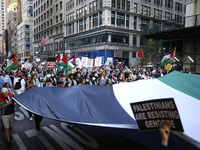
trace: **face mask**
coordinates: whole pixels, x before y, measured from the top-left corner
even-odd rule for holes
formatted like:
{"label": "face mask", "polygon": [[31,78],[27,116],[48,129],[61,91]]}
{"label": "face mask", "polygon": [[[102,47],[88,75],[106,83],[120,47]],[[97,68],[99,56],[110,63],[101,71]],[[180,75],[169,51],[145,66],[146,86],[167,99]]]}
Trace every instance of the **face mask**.
{"label": "face mask", "polygon": [[92,80],[95,80],[95,77],[92,77]]}

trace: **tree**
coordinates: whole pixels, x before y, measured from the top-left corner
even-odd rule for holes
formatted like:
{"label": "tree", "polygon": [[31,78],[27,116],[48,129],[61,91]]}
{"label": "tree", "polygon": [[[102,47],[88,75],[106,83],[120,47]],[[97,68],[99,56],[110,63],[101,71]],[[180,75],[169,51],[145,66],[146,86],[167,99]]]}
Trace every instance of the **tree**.
{"label": "tree", "polygon": [[143,66],[149,63],[154,64],[152,65],[156,65],[161,61],[159,49],[159,45],[158,42],[151,40],[146,40],[143,50],[144,55],[144,59],[140,61],[140,66]]}

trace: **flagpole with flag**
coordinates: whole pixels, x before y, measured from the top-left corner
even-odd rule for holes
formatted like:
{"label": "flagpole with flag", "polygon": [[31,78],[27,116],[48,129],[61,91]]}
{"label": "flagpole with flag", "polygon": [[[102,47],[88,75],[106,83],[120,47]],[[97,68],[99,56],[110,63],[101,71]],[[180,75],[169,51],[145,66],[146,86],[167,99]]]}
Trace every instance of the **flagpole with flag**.
{"label": "flagpole with flag", "polygon": [[142,58],[143,60],[143,49],[141,49],[137,54],[136,56],[137,58],[138,63]]}
{"label": "flagpole with flag", "polygon": [[42,35],[41,38],[41,44],[42,48],[44,45],[43,42],[44,42],[43,38],[44,39]]}
{"label": "flagpole with flag", "polygon": [[176,48],[174,48],[174,49],[171,53],[171,54],[164,56],[161,61],[161,67],[162,67],[167,64],[173,60],[174,60]]}
{"label": "flagpole with flag", "polygon": [[58,71],[62,70],[59,68],[62,66],[64,68],[68,67],[67,66],[66,62],[63,62],[63,58],[61,61],[61,56],[62,55],[58,54],[55,59],[56,59],[56,63]]}
{"label": "flagpole with flag", "polygon": [[78,65],[76,63],[76,55],[74,54],[70,59],[69,57],[68,64],[68,68],[71,69],[75,69]]}
{"label": "flagpole with flag", "polygon": [[45,33],[44,39],[44,43],[42,44],[46,45],[46,44],[49,39],[49,38]]}
{"label": "flagpole with flag", "polygon": [[8,61],[7,59],[7,64],[6,71],[9,72],[13,69],[12,68],[16,67],[17,65],[17,56],[15,52],[14,54]]}

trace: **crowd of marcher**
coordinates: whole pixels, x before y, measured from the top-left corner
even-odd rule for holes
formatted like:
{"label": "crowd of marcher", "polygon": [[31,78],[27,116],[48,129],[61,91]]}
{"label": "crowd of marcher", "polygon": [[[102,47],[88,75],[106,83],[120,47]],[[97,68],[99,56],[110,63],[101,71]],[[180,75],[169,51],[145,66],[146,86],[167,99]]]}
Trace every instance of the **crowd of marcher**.
{"label": "crowd of marcher", "polygon": [[[114,68],[114,66],[106,66],[90,68],[89,69],[85,68],[77,68],[73,70],[68,70],[68,72],[61,71],[57,71],[57,67],[52,67],[37,65],[36,64],[30,69],[28,69],[19,67],[8,73],[2,70],[2,74],[0,80],[0,88],[5,87],[5,82],[7,87],[10,87],[11,93],[18,95],[30,88],[28,84],[32,83],[34,87],[66,87],[86,84],[93,85],[103,85],[107,86],[120,83],[127,82],[133,82],[138,80],[145,79],[157,78],[164,75],[169,71],[155,68],[129,68],[125,66],[124,68]],[[20,89],[16,89],[15,85],[20,79],[21,85]],[[13,91],[12,89],[11,87],[13,87]]]}
{"label": "crowd of marcher", "polygon": [[[33,87],[66,87],[82,85],[86,84],[90,85],[109,86],[116,84],[120,84],[126,82],[133,82],[138,80],[147,79],[157,78],[169,73],[168,70],[159,69],[155,67],[151,68],[137,68],[135,67],[129,68],[126,66],[122,68],[114,67],[113,65],[107,66],[89,68],[76,68],[72,70],[71,69],[66,72],[64,70],[58,71],[56,66],[52,67],[48,66],[48,62],[47,64],[42,66],[41,64],[37,63],[33,63],[32,68],[24,68],[20,65],[12,70],[10,73],[5,71],[6,68],[1,67],[0,85],[1,93],[0,97],[1,101],[5,101],[5,105],[1,107],[2,122],[5,129],[5,134],[9,144],[11,140],[11,134],[13,126],[14,116],[14,102],[12,99],[13,96],[18,95]],[[39,124],[43,117],[35,115],[36,129],[40,135],[40,128]],[[33,114],[28,111],[30,121],[33,120]]]}

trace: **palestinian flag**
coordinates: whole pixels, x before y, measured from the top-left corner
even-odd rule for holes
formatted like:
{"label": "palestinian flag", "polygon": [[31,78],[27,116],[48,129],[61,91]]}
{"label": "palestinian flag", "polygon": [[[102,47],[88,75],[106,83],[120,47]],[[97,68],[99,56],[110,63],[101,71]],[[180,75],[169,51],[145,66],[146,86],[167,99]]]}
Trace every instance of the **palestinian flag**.
{"label": "palestinian flag", "polygon": [[59,53],[56,57],[56,62],[58,71],[59,71],[62,69],[59,67],[63,66],[61,67],[66,68],[67,66],[65,58],[66,60],[66,54],[62,59],[61,61],[60,55]]}
{"label": "palestinian flag", "polygon": [[141,49],[137,54],[136,58],[137,56],[137,61],[139,62],[142,58],[143,60],[143,50]]}
{"label": "palestinian flag", "polygon": [[0,102],[0,107],[4,106],[5,105],[7,104],[3,102]]}
{"label": "palestinian flag", "polygon": [[6,71],[9,72],[13,69],[11,68],[13,68],[17,66],[17,59],[16,52],[8,61],[7,59],[7,64]]}
{"label": "palestinian flag", "polygon": [[176,48],[175,47],[171,54],[164,56],[162,60],[161,61],[161,67],[163,67],[163,66],[168,64],[169,63],[173,60],[174,60]]}
{"label": "palestinian flag", "polygon": [[76,55],[72,56],[70,59],[69,57],[68,64],[69,69],[75,69],[78,65],[74,62],[76,62]]}
{"label": "palestinian flag", "polygon": [[56,63],[60,63],[60,58],[61,60],[60,55],[59,53],[56,57]]}
{"label": "palestinian flag", "polygon": [[[105,130],[115,131],[131,138],[131,140],[146,146],[149,149],[155,150],[160,149],[160,142],[161,138],[158,132],[161,123],[157,122],[156,123],[157,117],[166,120],[170,119],[171,122],[172,120],[170,138],[169,143],[171,149],[183,150],[185,145],[191,146],[194,149],[200,149],[200,129],[199,131],[200,123],[199,119],[200,109],[200,94],[199,90],[200,84],[200,75],[190,74],[173,71],[173,72],[160,78],[145,80],[140,80],[133,82],[120,84],[116,84],[111,86],[91,86],[85,85],[73,86],[69,88],[50,87],[44,88],[33,88],[21,94],[14,97],[15,101],[28,110],[35,113],[49,118],[58,119],[62,121],[82,125],[86,125],[95,126],[95,128],[102,127],[110,127]],[[143,125],[151,129],[155,129],[149,132],[146,131],[140,132],[134,116],[131,104],[139,102],[148,102],[150,101],[155,104],[156,100],[160,100],[162,104],[154,105],[138,105],[138,112],[149,111],[151,119],[146,120],[145,117],[141,117],[141,122],[143,119]],[[183,132],[179,132],[173,131],[175,119],[181,119],[181,123],[184,130]],[[175,104],[172,105],[167,102],[167,99],[174,99]],[[178,112],[173,110],[176,106]],[[60,103],[55,103],[55,99]],[[118,128],[116,129],[110,129],[111,128]],[[141,113],[140,116],[144,116]]]}

